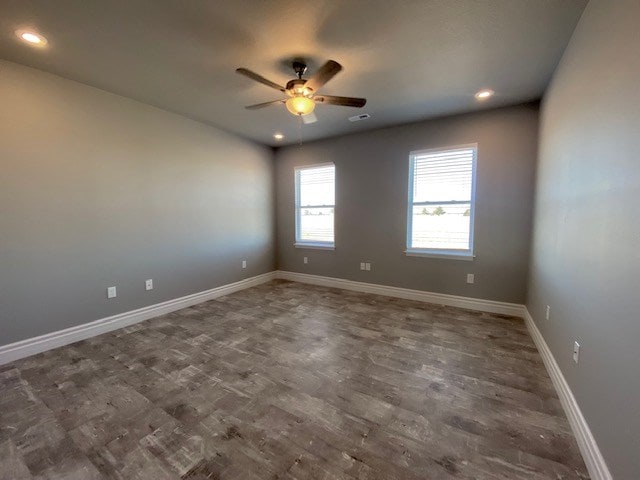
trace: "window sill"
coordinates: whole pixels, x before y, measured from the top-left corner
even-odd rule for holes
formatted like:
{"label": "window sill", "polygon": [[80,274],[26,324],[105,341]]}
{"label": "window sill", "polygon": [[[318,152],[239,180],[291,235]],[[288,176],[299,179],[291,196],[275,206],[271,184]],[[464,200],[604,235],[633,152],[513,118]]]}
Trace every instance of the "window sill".
{"label": "window sill", "polygon": [[297,242],[293,244],[295,248],[307,249],[324,250],[335,250],[335,245],[327,243],[311,243]]}
{"label": "window sill", "polygon": [[475,257],[472,253],[457,253],[432,251],[412,250],[407,250],[403,253],[407,256],[434,258],[456,260],[470,261],[474,261]]}

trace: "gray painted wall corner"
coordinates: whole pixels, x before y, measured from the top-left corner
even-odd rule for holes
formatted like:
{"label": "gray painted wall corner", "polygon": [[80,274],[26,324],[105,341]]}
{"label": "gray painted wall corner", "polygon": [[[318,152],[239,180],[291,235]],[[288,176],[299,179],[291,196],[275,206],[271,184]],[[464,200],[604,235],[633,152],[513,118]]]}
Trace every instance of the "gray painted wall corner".
{"label": "gray painted wall corner", "polygon": [[[515,303],[524,303],[529,254],[535,165],[538,131],[538,103],[443,118],[350,135],[278,149],[276,153],[277,211],[278,226],[277,245],[278,269],[414,289]],[[403,253],[406,247],[406,219],[409,151],[478,143],[478,164],[476,206],[475,260],[471,262],[456,260],[408,257]],[[328,162],[336,163],[336,251],[294,249],[294,166]],[[360,272],[359,265],[363,260],[373,263],[371,272]],[[472,285],[466,283],[466,273],[475,273],[476,283]],[[309,257],[309,265],[302,264],[303,255]]]}
{"label": "gray painted wall corner", "polygon": [[[640,166],[637,153],[640,136],[640,57],[639,2],[635,0],[606,1],[592,0],[585,10],[545,97],[542,108],[534,229],[527,306],[574,394],[614,478],[628,480],[640,478],[640,417],[637,412],[640,396],[640,350],[637,345],[640,335],[638,284],[637,276],[640,269],[640,227],[637,208],[640,191]],[[574,340],[582,344],[579,363],[573,363],[572,352]],[[545,319],[546,304],[551,306],[550,320]]]}
{"label": "gray painted wall corner", "polygon": [[[0,186],[0,346],[200,291],[275,270],[273,154],[271,150],[214,128],[123,97],[3,60],[0,64]],[[117,285],[118,297],[107,300],[106,287]],[[155,289],[145,292],[144,280],[152,277]],[[241,269],[241,259],[249,261],[246,271]]]}

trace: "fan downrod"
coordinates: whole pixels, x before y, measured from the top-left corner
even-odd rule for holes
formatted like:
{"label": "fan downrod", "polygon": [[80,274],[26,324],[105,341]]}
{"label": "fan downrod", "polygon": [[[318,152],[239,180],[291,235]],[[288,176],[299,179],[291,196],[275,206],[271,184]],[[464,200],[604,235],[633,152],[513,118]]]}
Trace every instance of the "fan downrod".
{"label": "fan downrod", "polygon": [[292,65],[294,71],[298,77],[298,79],[302,79],[302,76],[306,73],[307,67],[307,65],[301,61],[296,60],[295,62],[294,60]]}

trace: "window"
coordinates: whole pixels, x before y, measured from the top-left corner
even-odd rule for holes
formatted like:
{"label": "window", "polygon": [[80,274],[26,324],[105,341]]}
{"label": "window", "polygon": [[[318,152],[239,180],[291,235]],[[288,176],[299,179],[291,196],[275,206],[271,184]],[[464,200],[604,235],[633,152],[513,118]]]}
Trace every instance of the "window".
{"label": "window", "polygon": [[410,157],[407,250],[408,255],[438,256],[465,259],[473,259],[473,242],[475,179],[477,149],[476,144],[458,147],[411,152]]}
{"label": "window", "polygon": [[332,163],[307,167],[296,167],[295,172],[295,199],[296,233],[295,246],[300,247],[334,249],[334,220],[335,198],[335,167]]}

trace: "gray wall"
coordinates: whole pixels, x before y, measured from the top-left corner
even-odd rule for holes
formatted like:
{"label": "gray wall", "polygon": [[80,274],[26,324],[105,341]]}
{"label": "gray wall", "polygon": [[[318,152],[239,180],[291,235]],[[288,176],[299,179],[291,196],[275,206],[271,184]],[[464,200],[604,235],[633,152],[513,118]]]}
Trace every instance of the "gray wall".
{"label": "gray wall", "polygon": [[[215,129],[137,102],[15,64],[0,61],[0,283],[0,345],[215,287],[274,269],[273,151]],[[118,298],[106,300],[106,286],[118,285]],[[156,289],[146,293],[143,280],[153,277]],[[247,270],[240,269],[243,257],[249,261]]]}
{"label": "gray wall", "polygon": [[[640,188],[640,30],[640,2],[636,0],[592,1],[585,11],[545,98],[542,113],[535,221],[528,308],[551,349],[585,416],[615,478],[625,480],[640,479],[640,350],[637,345],[640,340],[640,230],[639,212]],[[581,343],[581,356],[578,366],[571,360],[574,339]],[[551,319],[545,320],[544,307],[551,305]]]}
{"label": "gray wall", "polygon": [[[502,301],[524,303],[525,297],[531,226],[531,213],[538,129],[538,104],[528,104],[372,131],[278,149],[276,153],[277,229],[278,269],[315,274],[386,285]],[[414,150],[473,143],[478,144],[475,240],[476,259],[472,262],[457,260],[405,257],[409,152]],[[332,161],[336,166],[336,189],[335,252],[294,248],[294,166]],[[372,261],[372,272],[359,271],[361,261]],[[466,273],[475,273],[476,283],[472,285],[466,283]],[[303,256],[309,257],[309,264],[303,264]]]}

